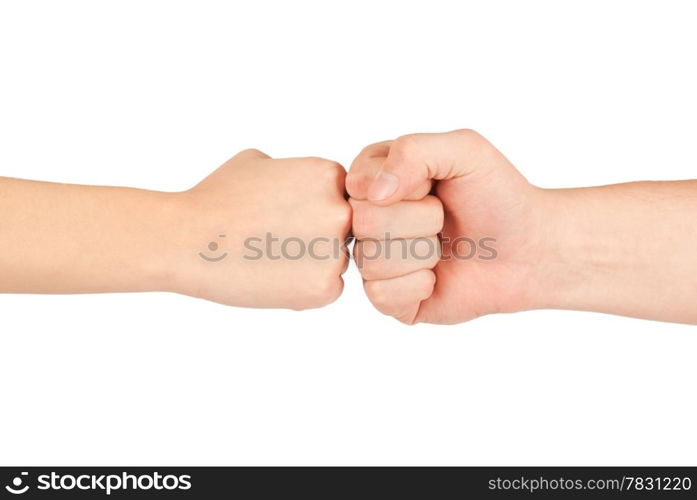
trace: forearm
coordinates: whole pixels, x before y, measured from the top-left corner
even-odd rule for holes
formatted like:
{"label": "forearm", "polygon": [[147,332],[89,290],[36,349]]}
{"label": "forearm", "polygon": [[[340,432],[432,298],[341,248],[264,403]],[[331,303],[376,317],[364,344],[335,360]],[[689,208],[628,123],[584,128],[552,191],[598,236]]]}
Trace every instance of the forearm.
{"label": "forearm", "polygon": [[541,197],[545,206],[543,213],[549,214],[542,237],[544,250],[539,307],[595,311],[667,321],[697,323],[697,181],[677,182],[642,182],[592,188],[544,191]]}
{"label": "forearm", "polygon": [[77,293],[150,291],[165,288],[168,277],[167,262],[159,257],[165,254],[163,244],[177,223],[171,194],[124,188],[81,186],[0,178],[0,293]]}

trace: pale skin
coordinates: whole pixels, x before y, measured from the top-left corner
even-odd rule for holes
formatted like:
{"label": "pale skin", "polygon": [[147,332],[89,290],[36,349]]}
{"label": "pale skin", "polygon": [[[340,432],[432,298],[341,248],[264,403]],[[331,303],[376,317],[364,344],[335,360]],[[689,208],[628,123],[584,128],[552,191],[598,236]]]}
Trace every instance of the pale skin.
{"label": "pale skin", "polygon": [[[176,194],[125,188],[68,185],[0,178],[0,293],[81,293],[162,291],[175,292],[236,306],[302,309],[321,307],[335,300],[341,294],[348,257],[345,252],[331,252],[325,241],[344,240],[351,224],[350,208],[344,196],[345,170],[337,163],[319,158],[273,159],[256,150],[245,150],[231,159],[192,189]],[[262,237],[268,232],[281,237],[294,237],[306,242],[320,240],[314,252],[323,259],[244,259],[256,254],[245,249],[244,240],[249,237]],[[221,261],[205,260],[201,255],[215,259],[228,252]]]}
{"label": "pale skin", "polygon": [[[366,147],[355,160],[347,176],[340,164],[319,158],[273,159],[255,149],[242,151],[193,188],[176,194],[124,188],[69,185],[0,178],[0,293],[76,293],[170,291],[235,306],[304,309],[325,306],[341,294],[348,259],[342,247],[337,253],[334,242],[344,243],[350,229],[357,240],[354,250],[369,298],[380,311],[403,322],[458,323],[487,314],[549,308],[595,311],[650,319],[697,324],[697,181],[641,182],[592,188],[549,190],[532,186],[496,148],[474,131],[463,130],[440,134],[414,134]],[[254,258],[245,243],[269,234],[315,246],[300,258]],[[488,239],[495,252],[464,259],[456,241],[464,236],[477,243]],[[433,254],[400,255],[399,246],[405,241],[437,249]],[[388,233],[395,250],[389,259],[375,251]],[[345,200],[344,184],[351,199]]]}
{"label": "pale skin", "polygon": [[[353,230],[358,240],[354,252],[361,265],[366,293],[378,310],[408,324],[419,322],[454,324],[488,314],[550,308],[594,311],[649,319],[697,324],[697,181],[665,182],[640,182],[591,188],[550,190],[532,186],[497,149],[473,130],[462,130],[441,134],[414,134],[366,147],[354,161],[346,179],[353,209]],[[454,254],[449,241],[464,235],[475,241],[485,238],[495,238],[496,259],[439,259],[362,259],[386,232],[393,238],[434,238],[441,232],[443,257]]]}

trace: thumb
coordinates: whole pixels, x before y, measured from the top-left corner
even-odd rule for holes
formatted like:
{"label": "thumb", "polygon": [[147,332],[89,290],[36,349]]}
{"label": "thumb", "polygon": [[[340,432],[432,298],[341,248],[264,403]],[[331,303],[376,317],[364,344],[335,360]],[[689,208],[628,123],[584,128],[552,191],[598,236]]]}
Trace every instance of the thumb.
{"label": "thumb", "polygon": [[367,197],[369,201],[381,205],[390,205],[406,198],[430,180],[447,180],[467,175],[482,167],[484,154],[493,147],[479,134],[471,130],[459,130],[454,132],[431,134],[415,134],[400,137],[393,142],[381,169],[368,188]]}

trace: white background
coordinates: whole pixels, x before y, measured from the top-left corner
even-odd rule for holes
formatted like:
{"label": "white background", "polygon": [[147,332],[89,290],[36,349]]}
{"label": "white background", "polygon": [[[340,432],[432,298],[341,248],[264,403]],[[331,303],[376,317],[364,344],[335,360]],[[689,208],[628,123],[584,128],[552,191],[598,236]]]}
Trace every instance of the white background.
{"label": "white background", "polygon": [[[697,167],[697,90],[695,13],[691,2],[429,2],[157,2],[29,1],[0,3],[0,175],[45,180],[175,190],[187,189],[240,149],[255,146],[274,156],[319,155],[347,165],[365,144],[411,132],[475,128],[497,145],[532,182],[545,187],[596,185],[630,180],[694,178]],[[695,464],[697,460],[697,328],[585,313],[542,311],[488,317],[453,327],[405,326],[372,310],[353,267],[342,299],[327,308],[309,312],[242,310],[168,294],[80,296],[0,296],[0,464]]]}

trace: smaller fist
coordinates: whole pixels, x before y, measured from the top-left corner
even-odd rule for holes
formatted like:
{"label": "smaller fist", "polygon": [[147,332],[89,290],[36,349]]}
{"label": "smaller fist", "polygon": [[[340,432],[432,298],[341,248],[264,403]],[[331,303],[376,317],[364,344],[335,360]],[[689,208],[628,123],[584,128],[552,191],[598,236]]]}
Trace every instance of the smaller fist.
{"label": "smaller fist", "polygon": [[194,188],[181,194],[180,203],[184,207],[181,219],[186,237],[179,245],[178,252],[183,261],[174,286],[176,291],[234,306],[303,309],[320,307],[337,300],[343,289],[342,273],[346,270],[348,258],[345,245],[351,222],[351,209],[344,196],[345,169],[335,162],[318,158],[273,159],[256,150],[245,150],[231,159]]}

